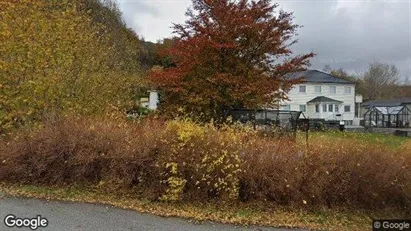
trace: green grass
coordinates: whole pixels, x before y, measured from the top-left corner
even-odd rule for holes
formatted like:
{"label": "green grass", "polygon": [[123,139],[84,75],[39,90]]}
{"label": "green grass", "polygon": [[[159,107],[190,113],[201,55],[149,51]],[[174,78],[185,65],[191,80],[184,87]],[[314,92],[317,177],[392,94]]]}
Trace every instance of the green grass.
{"label": "green grass", "polygon": [[[411,140],[409,137],[403,137],[391,135],[382,134],[378,133],[369,133],[351,132],[329,131],[323,132],[309,132],[309,140],[318,137],[327,137],[336,141],[340,139],[352,139],[358,141],[362,141],[366,143],[374,144],[378,143],[383,145],[387,147],[395,149],[400,147],[406,142]],[[305,133],[303,132],[298,133],[298,138],[300,142],[305,142]]]}

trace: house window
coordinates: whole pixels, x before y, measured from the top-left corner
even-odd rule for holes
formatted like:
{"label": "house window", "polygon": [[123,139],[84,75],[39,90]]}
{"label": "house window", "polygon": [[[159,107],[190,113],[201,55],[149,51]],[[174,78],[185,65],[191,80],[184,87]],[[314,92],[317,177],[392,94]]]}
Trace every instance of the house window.
{"label": "house window", "polygon": [[323,112],[327,112],[327,105],[325,104],[323,104]]}
{"label": "house window", "polygon": [[339,107],[336,103],[334,106],[335,110],[335,112],[339,112]]}
{"label": "house window", "polygon": [[353,125],[353,121],[351,120],[345,120],[344,123],[345,121],[345,125]]}
{"label": "house window", "polygon": [[290,111],[290,105],[284,105],[282,110],[289,111]]}
{"label": "house window", "polygon": [[300,111],[305,112],[306,112],[306,105],[299,105],[299,107]]}
{"label": "house window", "polygon": [[315,93],[321,93],[321,86],[315,86]]}
{"label": "house window", "polygon": [[306,86],[304,85],[300,85],[299,88],[299,92],[301,93],[305,93],[306,91]]}
{"label": "house window", "polygon": [[350,105],[345,105],[344,108],[344,112],[351,112],[351,108]]}
{"label": "house window", "polygon": [[344,87],[344,93],[347,94],[351,94],[351,87]]}
{"label": "house window", "polygon": [[328,106],[328,110],[329,112],[333,112],[333,104],[329,104]]}
{"label": "house window", "polygon": [[315,106],[315,112],[318,113],[320,112],[320,106],[321,105],[317,104]]}
{"label": "house window", "polygon": [[329,90],[330,94],[336,94],[336,86],[330,86]]}

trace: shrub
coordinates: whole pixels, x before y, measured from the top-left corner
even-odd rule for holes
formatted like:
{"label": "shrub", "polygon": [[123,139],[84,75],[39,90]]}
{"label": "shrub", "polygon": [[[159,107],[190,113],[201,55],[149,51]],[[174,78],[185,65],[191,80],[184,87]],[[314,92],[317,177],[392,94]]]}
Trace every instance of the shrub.
{"label": "shrub", "polygon": [[199,198],[221,197],[224,198],[237,198],[238,188],[238,175],[240,172],[240,160],[238,154],[242,145],[238,136],[233,129],[227,128],[223,131],[218,130],[210,124],[203,126],[199,126],[191,121],[183,120],[181,121],[171,121],[167,123],[166,128],[165,136],[162,137],[163,141],[169,145],[169,151],[164,157],[162,165],[165,166],[171,165],[176,169],[172,177],[177,174],[181,181],[185,181],[185,194],[190,197]]}
{"label": "shrub", "polygon": [[272,142],[265,140],[259,140],[245,151],[246,155],[242,158],[245,162],[245,169],[254,171],[246,171],[239,180],[242,182],[241,199],[246,200],[268,200],[281,204],[294,205],[326,206],[330,207],[339,206],[348,206],[366,208],[382,208],[388,206],[398,206],[404,209],[409,208],[411,200],[410,181],[411,173],[410,169],[411,163],[410,149],[393,151],[379,145],[371,144],[364,144],[359,141],[342,139],[330,139],[330,137],[317,137],[311,141],[309,149],[298,144],[285,144],[280,141]]}
{"label": "shrub", "polygon": [[121,111],[133,105],[133,97],[141,93],[144,82],[139,73],[138,63],[139,43],[138,36],[134,34],[117,20],[113,21],[113,5],[109,8],[103,6],[97,1],[83,1],[61,0],[55,1],[5,0],[0,3],[0,32],[0,134],[9,132],[18,127],[29,125],[38,120],[45,114],[54,111],[88,115],[103,114],[114,109]]}
{"label": "shrub", "polygon": [[41,128],[30,131],[10,141],[0,152],[2,159],[4,172],[0,176],[0,180],[34,184],[52,185],[71,184],[98,185],[106,189],[116,189],[120,187],[128,189],[139,187],[143,192],[156,187],[155,183],[159,181],[155,173],[154,163],[157,155],[158,140],[154,139],[159,130],[159,122],[148,122],[131,126],[125,122],[111,121],[107,119],[88,119],[72,117],[59,118],[61,119],[47,121]]}
{"label": "shrub", "polygon": [[109,192],[130,193],[153,200],[175,201],[206,200],[224,200],[261,201],[277,204],[311,208],[319,206],[336,207],[346,206],[355,208],[378,209],[389,207],[410,211],[411,203],[411,147],[408,141],[396,149],[355,139],[348,137],[324,134],[311,137],[309,148],[301,141],[263,134],[234,125],[217,128],[209,124],[199,125],[189,120],[162,121],[148,118],[137,123],[115,119],[63,117],[53,120],[46,121],[41,127],[16,134],[14,139],[2,140],[0,154],[0,181],[12,183],[21,183],[43,185],[67,185],[80,184]]}

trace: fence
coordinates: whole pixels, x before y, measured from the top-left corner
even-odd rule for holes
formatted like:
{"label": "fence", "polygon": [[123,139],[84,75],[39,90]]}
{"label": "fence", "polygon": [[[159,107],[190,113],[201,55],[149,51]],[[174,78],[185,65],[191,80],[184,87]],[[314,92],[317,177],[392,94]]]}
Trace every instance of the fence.
{"label": "fence", "polygon": [[227,112],[227,117],[231,117],[234,122],[247,123],[252,123],[255,129],[257,126],[272,127],[274,126],[284,131],[296,131],[299,123],[299,118],[302,112],[300,111],[294,111],[272,110],[262,110],[264,109],[257,110],[243,109],[241,110],[231,110]]}

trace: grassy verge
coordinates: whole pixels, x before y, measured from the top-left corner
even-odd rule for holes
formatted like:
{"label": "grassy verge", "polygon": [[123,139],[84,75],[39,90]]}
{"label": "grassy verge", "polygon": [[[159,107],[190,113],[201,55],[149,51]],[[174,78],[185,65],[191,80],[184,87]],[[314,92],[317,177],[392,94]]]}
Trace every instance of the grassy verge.
{"label": "grassy verge", "polygon": [[397,140],[397,137],[371,134],[331,133],[310,133],[309,146],[305,145],[300,133],[296,142],[276,134],[256,132],[247,128],[232,126],[224,126],[218,129],[211,124],[200,125],[188,120],[175,120],[169,121],[149,120],[136,124],[123,121],[77,117],[64,117],[44,123],[42,127],[17,133],[14,139],[0,140],[0,169],[0,191],[11,196],[21,196],[60,200],[109,204],[120,207],[165,216],[178,216],[198,221],[209,220],[235,224],[330,230],[370,230],[371,218],[410,218],[411,198],[411,140]]}
{"label": "grassy verge", "polygon": [[[403,137],[385,134],[375,133],[370,133],[350,132],[330,131],[325,132],[309,132],[309,140],[317,138],[325,137],[332,140],[337,141],[340,139],[349,140],[354,140],[366,143],[367,144],[379,144],[392,149],[397,149],[401,147],[405,143],[411,141],[410,137]],[[298,137],[301,142],[305,142],[305,133],[301,132],[298,135]]]}
{"label": "grassy verge", "polygon": [[376,212],[339,210],[329,210],[325,209],[312,211],[300,209],[298,210],[286,207],[270,206],[260,204],[240,203],[173,203],[157,202],[141,199],[132,198],[132,195],[115,195],[78,187],[44,187],[25,185],[10,185],[2,184],[0,187],[0,196],[10,196],[36,198],[77,202],[83,202],[104,204],[111,205],[122,208],[135,210],[139,212],[148,213],[166,217],[180,217],[189,219],[199,222],[207,220],[231,224],[242,225],[246,226],[251,225],[268,226],[294,228],[304,228],[314,230],[366,230],[370,229],[371,217],[380,218],[399,218],[391,211]]}

